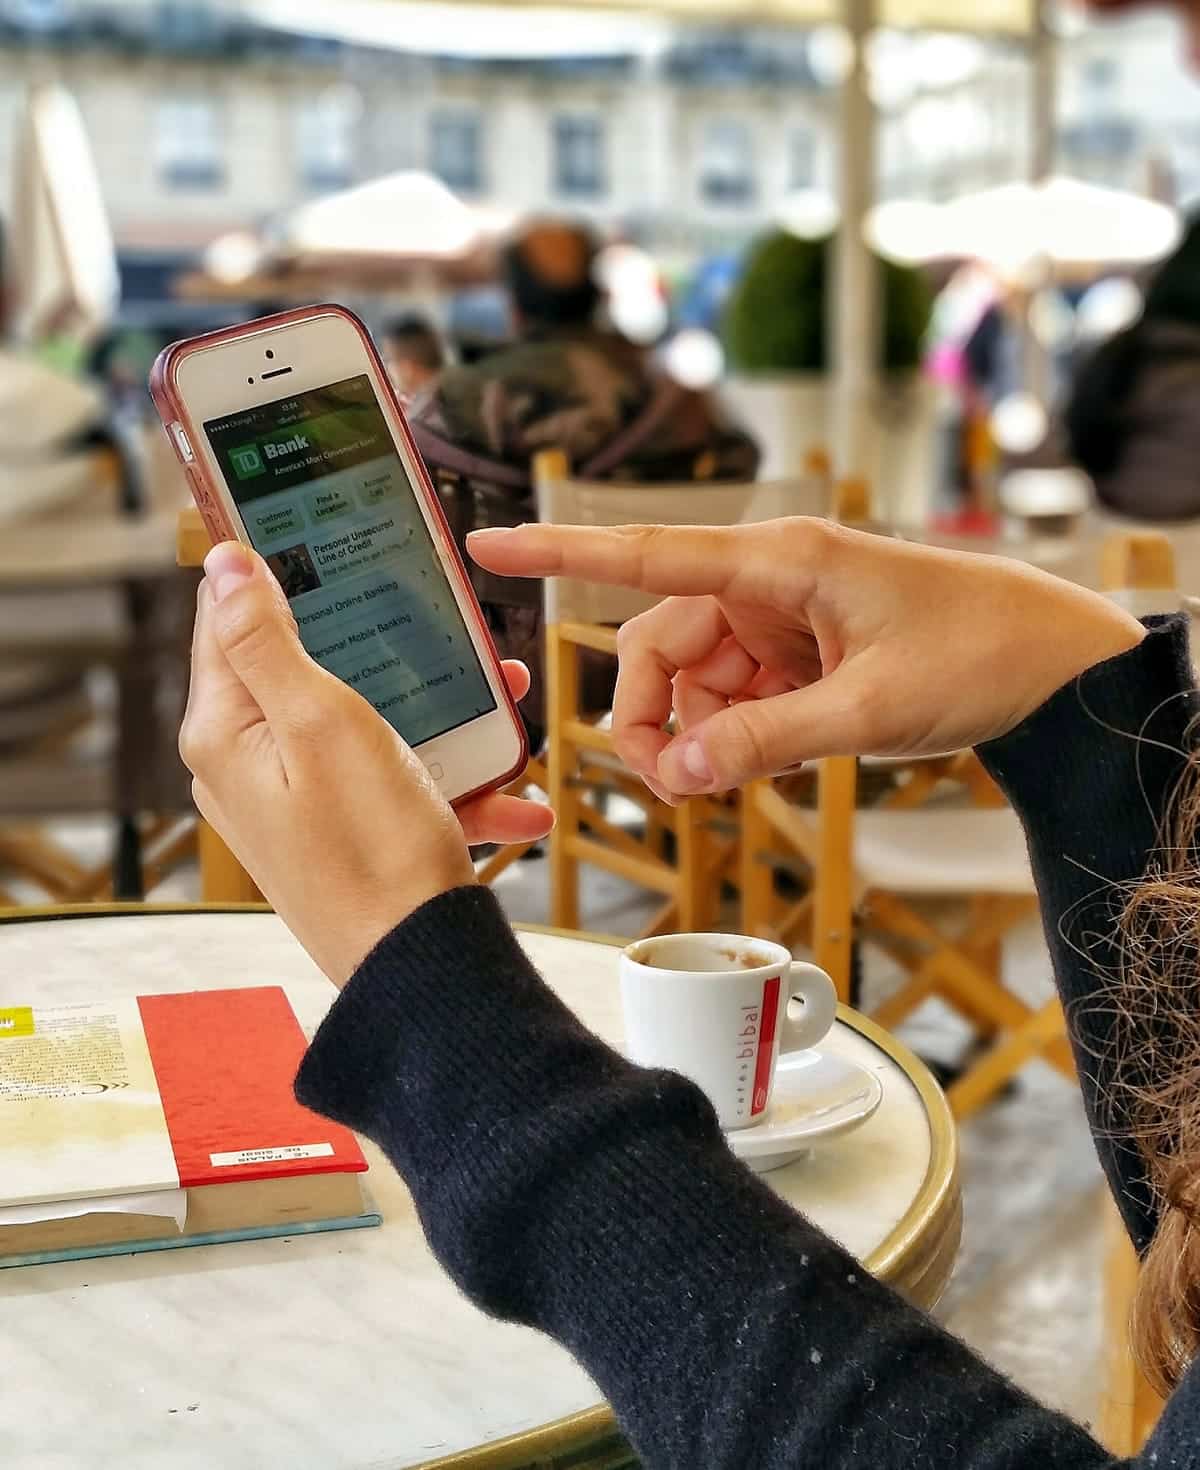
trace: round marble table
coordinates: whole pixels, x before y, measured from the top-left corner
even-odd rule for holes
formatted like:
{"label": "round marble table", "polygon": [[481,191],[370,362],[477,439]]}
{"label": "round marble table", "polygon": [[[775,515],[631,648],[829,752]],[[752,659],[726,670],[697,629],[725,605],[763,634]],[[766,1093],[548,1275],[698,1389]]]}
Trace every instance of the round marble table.
{"label": "round marble table", "polygon": [[[632,1463],[593,1384],[563,1350],[533,1331],[488,1320],[459,1295],[427,1251],[409,1196],[388,1164],[369,1146],[370,1186],[385,1220],[381,1228],[0,1271],[0,1374],[5,1470],[76,1470],[109,1464],[128,1470],[230,1470],[286,1465],[291,1470],[399,1470],[403,1467],[616,1467]],[[845,1012],[827,1044],[877,1071],[884,1085],[883,1105],[862,1129],[765,1178],[882,1277],[924,1307],[934,1304],[951,1273],[961,1222],[955,1135],[943,1097],[919,1061],[871,1023]],[[256,984],[281,984],[310,1035],[335,995],[277,917],[265,911],[120,907],[47,911],[0,920],[0,1004],[95,999],[97,992],[130,995]],[[617,949],[604,941],[528,929],[522,942],[557,991],[607,1040],[620,1042]]]}

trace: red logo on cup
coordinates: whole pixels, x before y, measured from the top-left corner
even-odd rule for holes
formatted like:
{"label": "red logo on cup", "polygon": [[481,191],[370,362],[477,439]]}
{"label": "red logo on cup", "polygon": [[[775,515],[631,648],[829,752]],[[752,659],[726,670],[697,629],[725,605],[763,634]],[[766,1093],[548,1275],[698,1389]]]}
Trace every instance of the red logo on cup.
{"label": "red logo on cup", "polygon": [[753,1117],[766,1109],[771,1070],[771,1065],[776,1035],[780,994],[780,978],[774,977],[764,982],[762,1002],[762,1021],[759,1033],[751,1113]]}

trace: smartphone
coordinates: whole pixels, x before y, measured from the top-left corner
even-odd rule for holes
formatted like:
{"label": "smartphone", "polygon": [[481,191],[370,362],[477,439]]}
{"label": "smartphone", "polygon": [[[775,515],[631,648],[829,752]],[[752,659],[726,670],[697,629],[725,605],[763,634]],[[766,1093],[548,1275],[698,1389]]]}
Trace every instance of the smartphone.
{"label": "smartphone", "polygon": [[525,730],[508,691],[491,636],[384,368],[364,324],[345,307],[321,305],[286,312],[170,345],[159,355],[151,375],[151,394],[211,537],[246,542],[263,556],[287,595],[305,647],[317,662],[362,694],[418,754],[449,801],[458,802],[509,783],[523,770],[528,755]]}

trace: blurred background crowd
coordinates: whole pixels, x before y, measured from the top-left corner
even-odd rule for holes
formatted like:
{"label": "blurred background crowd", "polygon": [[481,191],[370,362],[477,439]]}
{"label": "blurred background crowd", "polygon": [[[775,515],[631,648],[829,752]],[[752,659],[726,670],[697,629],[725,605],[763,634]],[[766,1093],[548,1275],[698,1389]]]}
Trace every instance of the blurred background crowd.
{"label": "blurred background crowd", "polygon": [[[10,329],[50,363],[95,380],[124,415],[145,414],[145,369],[164,340],[327,294],[354,303],[391,346],[399,386],[412,394],[445,364],[478,361],[515,332],[499,244],[528,218],[569,218],[591,227],[606,322],[689,388],[722,385],[732,412],[759,445],[763,475],[792,474],[824,436],[830,241],[840,218],[848,37],[841,25],[805,20],[823,7],[798,4],[795,25],[704,24],[679,3],[662,14],[395,5],[378,0],[8,0],[0,9],[0,197],[8,197],[9,281],[40,248],[32,203],[30,89],[58,86],[58,112],[76,110],[95,185],[77,148],[75,190],[99,189],[83,234],[111,229],[115,272],[90,324],[55,319],[52,287],[10,309]],[[872,185],[866,235],[882,259],[886,380],[906,393],[889,449],[904,464],[890,509],[906,520],[988,507],[1002,457],[1040,452],[1081,462],[1117,506],[1137,497],[1116,473],[1112,401],[1136,418],[1139,398],[1130,383],[1165,361],[1173,385],[1200,347],[1188,334],[1200,309],[1180,277],[1169,312],[1181,331],[1142,331],[1076,383],[1080,359],[1141,314],[1146,271],[1177,248],[1181,211],[1200,188],[1200,116],[1169,20],[1150,12],[1112,26],[1089,23],[1071,8],[1022,3],[972,7],[956,30],[877,28],[866,51]],[[1138,511],[1185,513],[1200,503],[1200,488],[1167,487]],[[1054,410],[1068,406],[1068,440],[1054,435]]]}

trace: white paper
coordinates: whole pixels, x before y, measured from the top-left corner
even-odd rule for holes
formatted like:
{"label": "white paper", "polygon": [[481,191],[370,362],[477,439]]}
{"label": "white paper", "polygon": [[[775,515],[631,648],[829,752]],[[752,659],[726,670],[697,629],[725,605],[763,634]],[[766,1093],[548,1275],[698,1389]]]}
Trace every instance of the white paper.
{"label": "white paper", "polygon": [[159,1217],[172,1221],[178,1231],[182,1232],[187,1214],[187,1194],[183,1188],[131,1194],[18,1205],[0,1208],[0,1228],[11,1225],[27,1225],[51,1220],[73,1218],[95,1213],[121,1213]]}
{"label": "white paper", "polygon": [[0,1205],[58,1205],[74,1198],[89,1204],[97,1198],[178,1190],[180,1179],[137,1001],[128,996],[105,1002],[5,1008],[16,1025],[0,1037]]}

